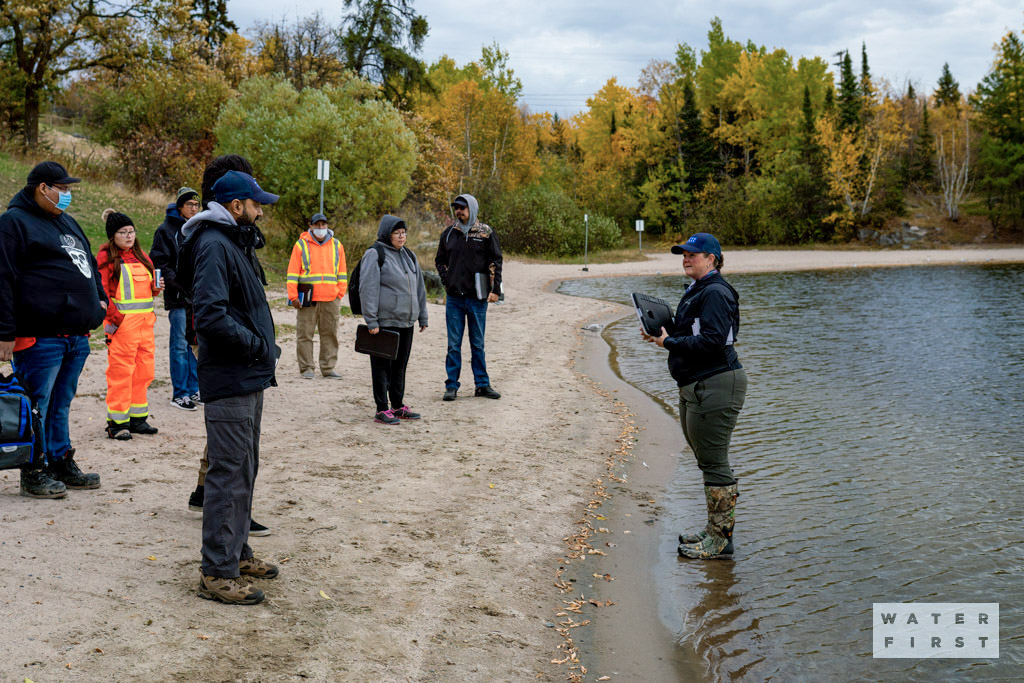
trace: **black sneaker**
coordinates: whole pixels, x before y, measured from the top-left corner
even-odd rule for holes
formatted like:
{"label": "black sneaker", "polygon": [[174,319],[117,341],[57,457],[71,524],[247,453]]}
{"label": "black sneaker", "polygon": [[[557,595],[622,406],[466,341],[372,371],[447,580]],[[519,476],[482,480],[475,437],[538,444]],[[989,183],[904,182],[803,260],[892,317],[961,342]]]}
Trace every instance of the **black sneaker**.
{"label": "black sneaker", "polygon": [[128,428],[130,433],[134,434],[151,435],[158,433],[158,429],[149,425],[145,418],[139,418],[131,417]]}
{"label": "black sneaker", "polygon": [[197,390],[197,392],[193,394],[190,398],[191,402],[198,406],[205,404],[201,399],[200,394]]}
{"label": "black sneaker", "polygon": [[73,459],[75,449],[71,447],[63,458],[49,465],[49,471],[53,478],[61,482],[69,489],[95,489],[100,487],[100,475],[93,473],[83,473]]}
{"label": "black sneaker", "polygon": [[189,397],[185,396],[173,398],[171,401],[171,405],[180,409],[188,411],[193,411],[197,410],[196,402]]}
{"label": "black sneaker", "polygon": [[197,485],[196,489],[191,494],[188,501],[188,506],[189,510],[202,512],[204,501],[204,485]]}
{"label": "black sneaker", "polygon": [[401,420],[395,416],[393,411],[389,409],[390,410],[380,411],[375,414],[374,422],[389,425],[395,425],[400,424]]}
{"label": "black sneaker", "polygon": [[456,400],[457,394],[457,388],[453,387],[448,387],[450,388],[446,388],[442,398],[443,401],[452,401]]}
{"label": "black sneaker", "polygon": [[267,536],[271,534],[271,530],[267,527],[258,523],[251,519],[250,521],[249,536]]}
{"label": "black sneaker", "polygon": [[474,394],[475,397],[483,397],[491,399],[500,399],[501,394],[488,385],[484,386],[480,386],[476,387]]}
{"label": "black sneaker", "polygon": [[33,469],[22,469],[20,477],[20,495],[28,497],[50,499],[64,498],[67,494],[65,484],[53,478],[45,468],[37,467]]}

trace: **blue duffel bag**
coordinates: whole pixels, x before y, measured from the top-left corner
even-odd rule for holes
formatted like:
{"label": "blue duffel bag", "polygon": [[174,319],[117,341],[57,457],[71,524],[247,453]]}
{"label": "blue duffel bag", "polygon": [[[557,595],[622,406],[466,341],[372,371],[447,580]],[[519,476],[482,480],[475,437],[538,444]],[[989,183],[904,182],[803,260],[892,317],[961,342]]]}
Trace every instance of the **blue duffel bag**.
{"label": "blue duffel bag", "polygon": [[9,376],[0,375],[0,470],[15,468],[42,458],[37,440],[41,423],[38,411],[33,405],[30,397],[13,374]]}

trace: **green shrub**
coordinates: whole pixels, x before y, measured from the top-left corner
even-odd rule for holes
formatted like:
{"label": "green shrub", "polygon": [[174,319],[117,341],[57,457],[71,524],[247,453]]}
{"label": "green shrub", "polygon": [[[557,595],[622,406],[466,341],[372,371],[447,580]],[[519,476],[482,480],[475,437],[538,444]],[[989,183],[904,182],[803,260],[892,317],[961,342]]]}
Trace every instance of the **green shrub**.
{"label": "green shrub", "polygon": [[223,107],[215,129],[219,153],[237,153],[249,158],[263,187],[282,197],[274,209],[274,220],[289,227],[292,240],[307,227],[309,216],[319,209],[320,182],[315,179],[316,159],[330,160],[330,178],[324,187],[324,210],[337,230],[342,223],[378,217],[399,205],[408,192],[416,162],[416,140],[393,105],[379,99],[375,86],[353,75],[341,85],[296,91],[290,82],[280,78],[254,77],[239,84],[239,96]]}
{"label": "green shrub", "polygon": [[[502,195],[497,201],[493,210],[484,219],[497,230],[503,249],[515,253],[527,255],[551,255],[562,256],[582,253],[584,249],[584,214],[567,195],[557,189],[540,185],[534,185]],[[589,214],[589,249],[597,250],[621,247],[621,233],[612,219],[601,215]]]}

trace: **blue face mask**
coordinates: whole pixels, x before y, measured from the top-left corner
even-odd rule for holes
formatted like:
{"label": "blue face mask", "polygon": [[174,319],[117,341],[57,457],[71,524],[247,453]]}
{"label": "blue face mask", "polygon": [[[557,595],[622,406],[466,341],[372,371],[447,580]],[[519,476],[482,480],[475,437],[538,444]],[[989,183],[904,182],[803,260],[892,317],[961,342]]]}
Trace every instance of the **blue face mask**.
{"label": "blue face mask", "polygon": [[56,208],[62,211],[66,210],[70,205],[72,197],[70,190],[66,191],[62,191],[58,190],[58,202],[55,203],[46,196],[47,200],[54,204]]}

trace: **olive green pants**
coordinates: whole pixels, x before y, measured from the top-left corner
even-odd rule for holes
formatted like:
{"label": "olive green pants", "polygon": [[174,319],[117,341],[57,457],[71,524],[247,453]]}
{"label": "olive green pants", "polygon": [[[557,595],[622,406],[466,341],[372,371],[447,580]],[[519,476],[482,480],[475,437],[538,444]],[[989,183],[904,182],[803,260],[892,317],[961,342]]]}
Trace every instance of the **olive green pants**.
{"label": "olive green pants", "polygon": [[680,387],[680,422],[687,442],[694,454],[706,484],[713,486],[728,486],[736,481],[728,461],[728,451],[732,433],[744,402],[747,388],[747,378],[743,368],[721,373],[693,383]]}

